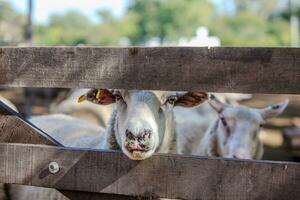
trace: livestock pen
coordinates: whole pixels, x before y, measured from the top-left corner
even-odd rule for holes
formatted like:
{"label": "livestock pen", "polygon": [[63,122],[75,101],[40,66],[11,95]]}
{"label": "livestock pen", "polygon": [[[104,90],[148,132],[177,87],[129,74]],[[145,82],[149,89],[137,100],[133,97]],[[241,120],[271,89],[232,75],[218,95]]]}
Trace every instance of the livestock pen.
{"label": "livestock pen", "polygon": [[[143,161],[132,161],[120,152],[68,148],[63,146],[8,107],[1,103],[0,136],[0,183],[6,183],[55,188],[71,199],[126,199],[130,196],[193,199],[300,199],[299,183],[300,164],[291,162],[257,161],[162,154],[157,154]],[[43,48],[31,47],[29,48],[0,48],[0,85],[4,87],[41,87],[82,88],[110,88],[181,91],[186,90],[199,90],[213,92],[262,93],[275,94],[298,94],[300,90],[299,82],[300,76],[300,48],[254,48],[218,47],[214,48],[184,47],[130,48],[111,48],[69,47]]]}

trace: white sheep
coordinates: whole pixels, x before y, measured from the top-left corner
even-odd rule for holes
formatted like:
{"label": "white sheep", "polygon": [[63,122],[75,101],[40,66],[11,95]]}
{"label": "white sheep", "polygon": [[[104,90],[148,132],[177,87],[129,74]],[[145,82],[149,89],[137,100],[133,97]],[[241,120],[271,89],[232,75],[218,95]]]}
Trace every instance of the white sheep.
{"label": "white sheep", "polygon": [[100,149],[104,145],[102,141],[105,141],[105,129],[100,126],[68,115],[62,114],[49,114],[51,115],[35,116],[28,120],[33,123],[60,143],[67,147],[83,148]]}
{"label": "white sheep", "polygon": [[213,109],[219,114],[211,123],[198,146],[192,150],[191,154],[205,156],[216,156],[243,159],[261,159],[263,154],[263,146],[258,137],[259,136],[260,126],[266,122],[264,121],[268,118],[274,117],[282,113],[288,105],[288,99],[282,102],[262,109],[255,109],[240,105],[234,106],[222,103],[212,95],[211,96],[208,102]]}
{"label": "white sheep", "polygon": [[[217,114],[207,101],[198,106],[190,109],[185,109],[181,107],[175,107],[174,110],[176,126],[176,131],[178,132],[177,137],[177,152],[180,154],[191,154],[192,150],[199,146],[199,144],[210,124],[217,116]],[[235,105],[239,105],[239,101],[251,98],[253,96],[249,94],[227,93],[214,93],[218,100],[224,103],[229,103]]]}
{"label": "white sheep", "polygon": [[[100,105],[108,105],[113,103],[117,104],[115,110],[112,112],[111,117],[106,128],[106,145],[102,148],[120,150],[131,159],[138,160],[142,160],[148,158],[155,152],[165,153],[176,152],[176,138],[174,117],[173,110],[173,106],[192,107],[196,106],[207,100],[207,94],[202,92],[184,92],[180,93],[159,91],[132,90],[99,90],[95,89],[89,91],[85,96],[87,100]],[[102,95],[98,95],[100,91]]]}
{"label": "white sheep", "polygon": [[177,153],[182,154],[190,154],[199,144],[209,126],[210,122],[218,115],[216,114],[207,101],[200,105],[200,106],[189,109],[184,109],[180,107],[174,108],[175,120],[177,136]]}

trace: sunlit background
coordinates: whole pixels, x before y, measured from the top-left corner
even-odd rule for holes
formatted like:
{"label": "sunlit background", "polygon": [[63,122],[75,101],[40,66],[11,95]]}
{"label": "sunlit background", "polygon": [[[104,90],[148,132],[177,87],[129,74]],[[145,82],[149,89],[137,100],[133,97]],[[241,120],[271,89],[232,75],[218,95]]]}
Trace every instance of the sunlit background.
{"label": "sunlit background", "polygon": [[[299,47],[299,29],[300,1],[291,0],[162,0],[40,0],[0,0],[0,46],[118,46],[122,47],[131,46],[249,46]],[[291,130],[300,135],[300,122],[299,118],[300,106],[298,96],[284,95],[253,95],[250,99],[238,101],[239,103],[255,107],[264,107],[270,103],[289,98],[290,104],[287,110],[281,117],[269,121],[263,130],[262,138],[267,149],[265,159],[290,160],[296,155],[300,156],[300,142],[298,142],[299,149],[293,152],[287,146],[282,133]],[[57,89],[28,89],[16,88],[14,89],[3,89],[0,94],[9,99],[16,105],[20,112],[26,116],[49,113],[49,105],[64,96],[65,90]]]}
{"label": "sunlit background", "polygon": [[[28,25],[28,15],[32,15],[32,44],[40,46],[61,45],[82,45],[115,46],[144,45],[152,46],[161,45],[183,45],[206,46],[210,44],[204,38],[213,37],[211,46],[221,45],[226,46],[298,46],[300,1],[292,0],[173,0],[156,0],[150,1],[142,0],[40,0],[0,0],[0,45],[19,45],[31,39],[31,37],[25,34],[26,30],[31,29]],[[31,13],[29,7],[31,1]]]}

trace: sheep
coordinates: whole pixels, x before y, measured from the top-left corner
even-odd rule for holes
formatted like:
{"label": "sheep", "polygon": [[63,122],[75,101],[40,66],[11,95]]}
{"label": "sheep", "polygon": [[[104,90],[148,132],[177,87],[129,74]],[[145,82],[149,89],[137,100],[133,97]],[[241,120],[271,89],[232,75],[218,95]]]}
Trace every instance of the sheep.
{"label": "sheep", "polygon": [[51,115],[33,116],[28,120],[37,126],[56,140],[63,145],[67,147],[84,148],[99,149],[103,146],[103,142],[105,139],[105,131],[103,127],[94,124],[80,119],[75,117],[64,114],[49,114]]}
{"label": "sheep", "polygon": [[197,147],[192,150],[191,154],[203,156],[215,156],[242,159],[261,159],[263,154],[263,146],[258,137],[260,127],[266,119],[277,116],[284,111],[288,104],[288,99],[282,102],[262,109],[256,109],[238,105],[234,106],[222,103],[212,95],[211,96],[208,102],[211,107],[218,113],[218,117],[213,120],[210,125],[204,136]]}
{"label": "sheep", "polygon": [[[198,106],[190,109],[185,109],[181,107],[175,107],[174,110],[176,130],[179,134],[177,134],[177,153],[182,154],[191,154],[191,151],[196,148],[199,144],[209,126],[210,122],[217,116],[217,114],[214,109],[210,106],[207,101]],[[224,103],[229,103],[235,105],[239,105],[239,101],[251,98],[253,96],[250,94],[228,93],[214,93],[218,100]]]}
{"label": "sheep", "polygon": [[214,96],[219,100],[224,103],[228,103],[232,105],[239,105],[239,103],[238,102],[243,100],[247,100],[252,98],[252,95],[251,94],[235,93],[214,93]]}
{"label": "sheep", "polygon": [[52,114],[56,114],[61,113],[77,117],[84,120],[97,124],[103,127],[105,127],[109,119],[111,113],[114,107],[114,105],[100,106],[94,104],[90,102],[86,101],[79,104],[77,102],[78,97],[84,93],[85,93],[90,89],[79,89],[74,91],[73,92],[72,90],[70,95],[65,99],[59,102],[53,103],[50,106],[50,113]]}
{"label": "sheep", "polygon": [[208,103],[207,101],[200,105],[200,106],[189,109],[185,109],[181,107],[174,107],[175,122],[177,135],[176,141],[177,139],[177,154],[191,154],[192,150],[196,148],[199,144],[209,126],[210,123],[217,115]]}
{"label": "sheep", "polygon": [[[115,102],[115,108],[111,115],[110,119],[106,128],[106,144],[102,147],[105,149],[121,150],[125,155],[134,160],[141,160],[151,157],[155,152],[164,153],[176,153],[176,138],[174,117],[173,110],[173,106],[193,107],[203,103],[207,98],[207,94],[203,92],[175,92],[136,90],[123,90],[91,89],[84,97],[91,102],[102,105],[109,105]],[[100,90],[101,95],[98,96]]]}

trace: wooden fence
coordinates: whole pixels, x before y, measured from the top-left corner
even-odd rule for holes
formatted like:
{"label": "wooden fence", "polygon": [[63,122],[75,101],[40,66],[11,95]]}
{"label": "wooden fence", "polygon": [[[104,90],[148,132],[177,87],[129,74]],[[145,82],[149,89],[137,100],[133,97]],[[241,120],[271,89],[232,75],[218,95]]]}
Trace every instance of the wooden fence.
{"label": "wooden fence", "polygon": [[[66,148],[6,106],[0,102],[0,182],[27,185],[55,188],[71,198],[78,199],[95,199],[100,197],[110,199],[127,199],[127,196],[114,196],[121,195],[193,199],[300,199],[300,194],[299,186],[300,164],[284,162],[254,161],[175,155],[157,154],[144,161],[132,161],[119,152]],[[137,89],[180,90],[194,90],[198,89],[213,92],[273,93],[298,94],[300,90],[300,48],[232,48],[228,47],[208,48],[163,47],[153,48],[62,48],[0,48],[0,86],[13,87],[54,87],[77,88],[114,88]],[[50,173],[48,164],[52,162],[58,163],[60,170],[56,173]],[[104,194],[115,194],[110,197]]]}

